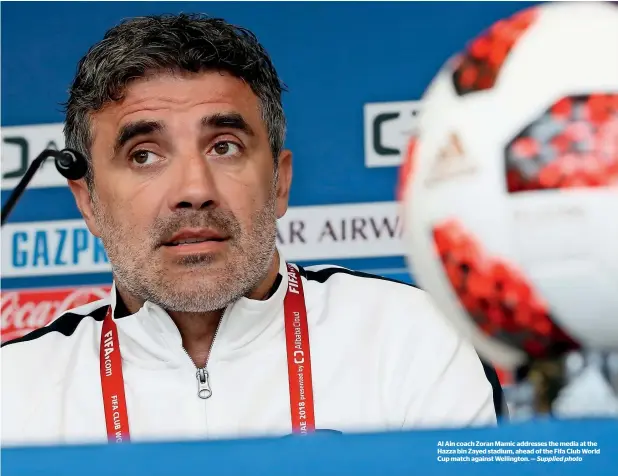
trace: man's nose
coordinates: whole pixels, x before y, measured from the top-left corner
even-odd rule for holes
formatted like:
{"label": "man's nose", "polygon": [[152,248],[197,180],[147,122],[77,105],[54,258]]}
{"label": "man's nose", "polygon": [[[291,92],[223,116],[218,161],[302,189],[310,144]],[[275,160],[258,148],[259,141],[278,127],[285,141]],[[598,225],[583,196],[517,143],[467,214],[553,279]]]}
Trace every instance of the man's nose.
{"label": "man's nose", "polygon": [[182,208],[200,209],[215,206],[217,202],[217,194],[215,181],[210,167],[206,158],[199,154],[195,153],[178,159],[175,165],[175,174],[177,178],[174,185],[174,193],[171,194],[169,206],[172,210]]}

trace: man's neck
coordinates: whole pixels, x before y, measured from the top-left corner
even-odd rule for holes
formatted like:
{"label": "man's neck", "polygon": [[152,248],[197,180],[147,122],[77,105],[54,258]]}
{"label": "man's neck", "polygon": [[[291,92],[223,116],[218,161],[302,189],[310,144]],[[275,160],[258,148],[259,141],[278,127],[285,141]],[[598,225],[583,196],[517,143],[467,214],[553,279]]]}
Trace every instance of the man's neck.
{"label": "man's neck", "polygon": [[[200,368],[205,367],[216,330],[225,309],[200,313],[190,312],[167,312],[178,328],[182,338],[183,346],[197,367]],[[261,300],[269,297],[270,291],[276,280],[279,271],[280,257],[276,251],[270,267],[265,279],[250,293],[246,297],[250,299]],[[135,314],[141,307],[143,303],[118,286],[118,291],[129,311]]]}

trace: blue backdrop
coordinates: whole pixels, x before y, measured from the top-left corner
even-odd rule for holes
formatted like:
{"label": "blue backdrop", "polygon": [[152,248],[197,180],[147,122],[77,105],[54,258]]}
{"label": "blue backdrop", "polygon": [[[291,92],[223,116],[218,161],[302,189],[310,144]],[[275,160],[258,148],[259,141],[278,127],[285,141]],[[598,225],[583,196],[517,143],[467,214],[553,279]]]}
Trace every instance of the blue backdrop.
{"label": "blue backdrop", "polygon": [[[290,90],[283,99],[290,127],[286,145],[295,153],[295,172],[290,206],[393,201],[397,167],[366,168],[363,141],[363,105],[367,103],[417,100],[445,60],[464,46],[468,40],[500,18],[532,4],[528,2],[447,2],[415,3],[365,2],[361,3],[301,2],[192,2],[11,2],[2,4],[2,127],[63,122],[62,105],[78,61],[91,45],[100,40],[106,30],[124,18],[141,15],[181,12],[200,12],[220,17],[253,30],[271,54],[281,77]],[[29,189],[11,216],[12,223],[80,218],[67,187]],[[39,287],[111,282],[109,274],[92,273],[2,278],[3,288]],[[401,255],[375,258],[333,259],[328,261],[359,269],[382,269],[386,275],[407,280]],[[4,203],[9,192],[4,190],[1,197]]]}

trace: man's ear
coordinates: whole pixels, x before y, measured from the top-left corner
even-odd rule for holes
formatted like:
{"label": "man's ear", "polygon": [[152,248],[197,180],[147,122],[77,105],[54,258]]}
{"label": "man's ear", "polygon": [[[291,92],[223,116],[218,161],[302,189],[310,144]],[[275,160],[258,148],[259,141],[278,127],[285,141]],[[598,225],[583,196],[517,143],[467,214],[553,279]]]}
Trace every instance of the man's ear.
{"label": "man's ear", "polygon": [[83,217],[90,232],[96,237],[100,237],[99,230],[95,220],[91,196],[84,178],[76,181],[69,180],[68,184],[74,196],[77,206]]}
{"label": "man's ear", "polygon": [[288,206],[289,196],[292,178],[292,152],[284,148],[279,155],[278,166],[278,170],[277,172],[278,176],[276,194],[276,209],[277,217],[280,218],[286,213]]}

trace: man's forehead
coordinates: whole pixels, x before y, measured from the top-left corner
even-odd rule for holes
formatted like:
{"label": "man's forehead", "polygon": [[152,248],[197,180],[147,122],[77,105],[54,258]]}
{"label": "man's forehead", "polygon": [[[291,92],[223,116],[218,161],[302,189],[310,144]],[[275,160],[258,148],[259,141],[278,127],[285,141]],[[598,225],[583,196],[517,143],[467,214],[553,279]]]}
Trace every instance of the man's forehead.
{"label": "man's forehead", "polygon": [[242,115],[248,120],[260,118],[259,100],[247,83],[240,79],[226,72],[209,71],[201,73],[176,73],[166,72],[154,74],[134,80],[125,87],[121,99],[110,103],[92,116],[95,118],[114,119],[120,128],[121,123],[132,120],[129,116],[141,115],[145,116],[158,112],[183,112],[200,106],[236,112]]}
{"label": "man's forehead", "polygon": [[226,72],[209,71],[201,73],[172,73],[168,72],[153,74],[133,81],[127,85],[120,100],[111,103],[92,115],[93,136],[95,144],[97,136],[107,136],[106,143],[110,140],[110,135],[117,135],[127,124],[137,121],[156,121],[164,124],[171,113],[185,113],[192,110],[196,112],[192,120],[197,123],[203,123],[203,117],[218,114],[235,114],[240,116],[250,125],[252,130],[259,135],[267,131],[260,112],[260,102],[248,84],[242,80]]}

